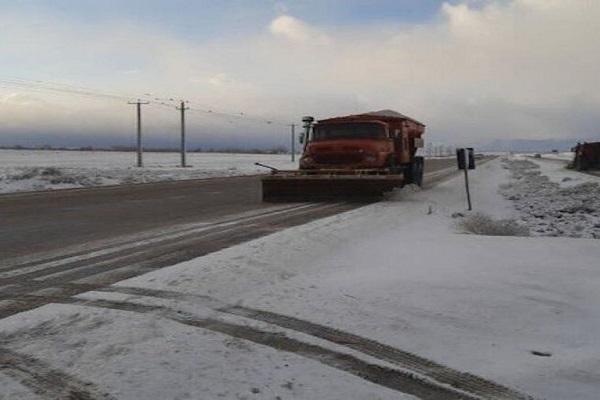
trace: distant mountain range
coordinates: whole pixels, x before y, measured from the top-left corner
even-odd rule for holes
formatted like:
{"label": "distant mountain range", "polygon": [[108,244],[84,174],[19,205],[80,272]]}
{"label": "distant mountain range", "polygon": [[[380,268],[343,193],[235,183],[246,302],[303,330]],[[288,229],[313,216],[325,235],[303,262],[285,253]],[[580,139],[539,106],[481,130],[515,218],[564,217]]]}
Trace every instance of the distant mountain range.
{"label": "distant mountain range", "polygon": [[[480,146],[478,150],[485,151],[497,151],[530,152],[549,152],[553,150],[557,150],[561,152],[568,151],[577,144],[577,139],[544,139],[540,140],[518,139],[507,140],[502,139],[500,140],[495,140],[487,144]],[[580,139],[581,142],[586,141],[591,142],[600,141],[600,137],[596,138]]]}

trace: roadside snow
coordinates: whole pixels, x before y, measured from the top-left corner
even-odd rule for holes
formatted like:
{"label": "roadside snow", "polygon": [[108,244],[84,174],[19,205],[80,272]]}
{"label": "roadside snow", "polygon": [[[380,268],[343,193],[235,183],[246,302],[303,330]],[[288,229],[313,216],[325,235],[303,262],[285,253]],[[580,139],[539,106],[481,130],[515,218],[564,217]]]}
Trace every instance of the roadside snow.
{"label": "roadside snow", "polygon": [[41,400],[44,398],[34,394],[34,393],[25,386],[16,381],[0,372],[0,400],[25,399],[37,400]]}
{"label": "roadside snow", "polygon": [[566,161],[572,161],[574,157],[574,153],[572,152],[562,152],[560,153],[548,153],[542,154],[542,158]]}
{"label": "roadside snow", "polygon": [[179,153],[144,153],[144,168],[135,167],[135,154],[131,152],[70,151],[0,150],[0,193],[70,188],[177,180],[254,174],[268,172],[265,168],[254,166],[256,161],[282,169],[296,169],[296,164],[291,162],[290,155],[198,153],[188,153],[187,163],[192,167],[184,168],[178,167]]}
{"label": "roadside snow", "polygon": [[[574,186],[588,182],[593,182],[600,183],[600,177],[593,176],[589,174],[581,173],[567,168],[568,163],[564,161],[559,160],[533,159],[529,158],[528,160],[538,165],[541,175],[547,176],[551,181],[559,184],[561,188]],[[515,157],[515,159],[523,159],[520,157]]]}
{"label": "roadside snow", "polygon": [[541,236],[558,236],[579,237],[600,239],[600,178],[594,177],[565,169],[563,165],[550,161],[542,161],[518,158],[505,161],[504,166],[511,171],[512,175],[509,183],[502,186],[502,193],[509,199],[515,201],[515,206],[521,213],[521,218],[525,224],[531,227],[531,234]]}
{"label": "roadside snow", "polygon": [[[78,306],[52,305],[3,321],[1,343],[9,343],[12,351],[33,355],[59,369],[93,383],[119,400],[156,399],[285,399],[289,398],[313,400],[318,398],[339,399],[414,399],[360,380],[311,360],[206,330],[174,323],[153,315],[142,316],[123,311],[90,309]],[[23,391],[18,399],[39,399]]]}
{"label": "roadside snow", "polygon": [[[548,237],[506,237],[459,234],[460,214],[467,216],[462,175],[428,190],[402,190],[386,201],[300,226],[122,282],[115,286],[159,289],[197,296],[210,296],[210,301],[151,299],[139,296],[93,292],[79,296],[85,299],[106,299],[113,296],[139,304],[161,305],[221,320],[228,319],[218,312],[219,304],[235,304],[276,312],[358,334],[431,359],[442,364],[491,379],[543,399],[596,399],[600,388],[600,345],[596,333],[600,331],[599,248],[597,240]],[[207,331],[180,325],[155,314],[141,314],[76,306],[50,305],[0,321],[0,345],[34,356],[92,383],[121,399],[208,398],[319,398],[360,399],[397,398],[399,394],[304,358]],[[522,212],[513,208],[514,201],[501,196],[497,189],[511,178],[499,159],[480,166],[470,175],[475,211],[498,218],[518,218]],[[532,352],[550,354],[543,358]]]}
{"label": "roadside snow", "polygon": [[[595,399],[600,386],[600,376],[596,375],[600,350],[595,334],[600,328],[600,297],[596,291],[599,275],[596,266],[600,248],[595,241],[580,239],[492,237],[456,234],[452,213],[465,213],[461,176],[426,192],[400,192],[396,200],[378,204],[279,233],[233,248],[124,282],[123,286],[137,286],[209,295],[221,300],[295,316],[363,335],[549,399]],[[507,218],[515,217],[512,202],[499,197],[497,187],[508,177],[498,161],[483,166],[471,176],[475,209],[479,212]],[[553,356],[544,358],[533,355],[532,351],[549,351]]]}

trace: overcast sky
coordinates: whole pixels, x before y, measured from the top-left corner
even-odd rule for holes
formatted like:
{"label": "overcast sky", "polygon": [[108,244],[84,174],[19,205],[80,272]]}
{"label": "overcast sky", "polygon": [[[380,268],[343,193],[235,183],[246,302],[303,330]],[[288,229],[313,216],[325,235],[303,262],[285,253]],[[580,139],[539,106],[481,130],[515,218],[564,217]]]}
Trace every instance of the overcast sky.
{"label": "overcast sky", "polygon": [[[243,114],[247,117],[227,118],[196,111],[188,113],[190,137],[195,145],[258,145],[287,144],[287,123],[298,122],[303,114],[324,117],[388,108],[413,116],[428,125],[428,139],[452,144],[481,143],[503,138],[578,138],[600,136],[600,0],[460,0],[443,2],[434,0],[297,0],[293,1],[243,0],[197,1],[163,0],[52,0],[0,0],[0,144],[19,143],[88,144],[133,143],[134,109],[121,99],[95,98],[14,86],[14,78],[76,85],[135,98],[150,93],[152,98],[188,99],[192,108]],[[152,105],[144,109],[145,134],[153,144],[176,145],[178,117],[176,110]],[[276,121],[271,124],[252,118]]]}

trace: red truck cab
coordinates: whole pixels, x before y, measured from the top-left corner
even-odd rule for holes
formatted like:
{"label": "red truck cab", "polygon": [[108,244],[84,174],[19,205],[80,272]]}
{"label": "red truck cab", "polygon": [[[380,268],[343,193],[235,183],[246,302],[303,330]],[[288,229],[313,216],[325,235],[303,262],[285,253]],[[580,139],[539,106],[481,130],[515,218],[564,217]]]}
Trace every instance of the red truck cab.
{"label": "red truck cab", "polygon": [[415,161],[417,148],[424,146],[421,136],[424,132],[425,125],[401,114],[390,110],[384,110],[375,112],[338,117],[320,120],[312,126],[300,163],[300,170],[320,169],[371,170],[375,173],[388,172],[399,172],[405,168],[409,168]]}

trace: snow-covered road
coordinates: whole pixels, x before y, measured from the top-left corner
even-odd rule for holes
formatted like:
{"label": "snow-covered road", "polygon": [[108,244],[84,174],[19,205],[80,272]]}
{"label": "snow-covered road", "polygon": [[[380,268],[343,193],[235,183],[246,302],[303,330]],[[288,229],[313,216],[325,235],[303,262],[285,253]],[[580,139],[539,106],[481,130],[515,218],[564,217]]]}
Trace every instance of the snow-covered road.
{"label": "snow-covered road", "polygon": [[[6,398],[51,398],[35,394],[37,372],[52,371],[94,399],[106,394],[118,399],[179,399],[192,398],[301,399],[474,398],[497,399],[523,398],[514,390],[547,399],[596,399],[600,388],[600,345],[596,339],[600,326],[600,272],[597,267],[600,251],[599,241],[586,238],[485,236],[462,233],[463,221],[471,216],[465,209],[464,190],[460,176],[425,191],[407,189],[399,192],[393,199],[306,224],[66,300],[0,320],[0,360],[13,358],[28,374],[9,368],[0,369],[0,378]],[[498,188],[514,179],[499,160],[482,165],[470,175],[475,211],[493,217],[528,222],[510,199],[501,195]],[[470,372],[504,386],[462,375],[458,371]],[[51,290],[38,295],[51,297]]]}

